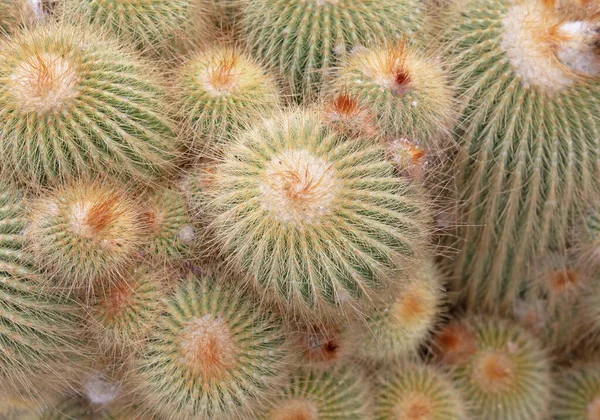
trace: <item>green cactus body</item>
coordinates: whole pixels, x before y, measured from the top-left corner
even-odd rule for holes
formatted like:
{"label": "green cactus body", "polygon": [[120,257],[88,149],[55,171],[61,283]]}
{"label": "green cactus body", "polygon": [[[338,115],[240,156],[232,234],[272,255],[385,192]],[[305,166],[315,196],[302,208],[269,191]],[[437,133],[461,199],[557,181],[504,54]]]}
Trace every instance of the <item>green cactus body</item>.
{"label": "green cactus body", "polygon": [[288,347],[282,321],[274,315],[256,309],[257,303],[235,286],[221,284],[221,279],[210,277],[196,278],[190,274],[167,302],[157,321],[151,326],[152,334],[142,348],[137,371],[140,394],[145,405],[168,419],[226,419],[249,418],[284,386],[289,373],[291,352]]}
{"label": "green cactus body", "polygon": [[5,396],[0,399],[0,419],[5,420],[39,420],[42,408],[38,407],[38,403],[31,400],[24,396],[21,395]]}
{"label": "green cactus body", "polygon": [[352,349],[356,356],[369,363],[389,363],[400,360],[416,352],[427,337],[432,327],[440,316],[442,299],[442,288],[439,274],[434,265],[432,260],[424,265],[419,275],[406,285],[395,300],[384,308],[377,310],[373,316],[368,319],[366,323],[347,330],[343,341],[347,341],[346,346]]}
{"label": "green cactus body", "polygon": [[290,315],[311,322],[339,319],[354,313],[356,309],[388,296],[402,281],[402,273],[410,271],[425,253],[430,222],[425,199],[418,190],[396,176],[377,140],[363,137],[352,141],[332,131],[315,115],[306,111],[294,110],[261,122],[240,135],[236,142],[226,149],[222,162],[217,166],[208,196],[208,210],[213,220],[211,227],[228,263],[247,273],[248,279],[262,295],[279,305]]}
{"label": "green cactus body", "polygon": [[92,335],[103,353],[118,353],[140,346],[149,332],[149,328],[153,325],[164,304],[166,293],[163,283],[163,273],[142,265],[128,270],[120,280],[114,281],[103,289],[98,291],[89,311],[88,322]]}
{"label": "green cactus body", "polygon": [[279,100],[278,91],[274,79],[268,75],[262,67],[244,52],[230,47],[221,46],[208,49],[192,56],[180,70],[178,86],[180,113],[194,130],[197,146],[201,150],[214,148],[216,144],[229,141],[237,130],[244,128],[255,120],[268,114],[278,107]]}
{"label": "green cactus body", "polygon": [[286,389],[264,417],[269,420],[305,419],[310,420],[360,420],[370,418],[372,406],[371,385],[360,367],[349,364],[342,364],[338,363],[326,369],[313,369],[303,368],[294,375]]}
{"label": "green cactus body", "polygon": [[454,104],[453,93],[439,63],[434,59],[427,57],[411,44],[370,49],[357,52],[339,69],[337,78],[332,83],[330,89],[334,93],[342,93],[356,99],[359,106],[369,111],[375,117],[377,130],[383,138],[396,139],[406,139],[424,149],[436,150],[448,144],[442,141],[449,138],[454,121]]}
{"label": "green cactus body", "polygon": [[467,418],[465,405],[456,387],[449,378],[435,368],[418,362],[406,362],[400,364],[387,366],[377,379],[375,403],[375,420],[420,420],[424,419],[431,420],[462,420]]}
{"label": "green cactus body", "polygon": [[192,224],[184,197],[178,191],[167,189],[156,191],[153,196],[149,197],[143,217],[149,234],[148,242],[146,248],[150,258],[154,258],[165,261],[184,258],[190,255],[190,250],[195,240],[195,230]]}
{"label": "green cactus body", "polygon": [[2,164],[0,174],[6,179],[12,178],[30,187],[46,184],[54,184],[94,173],[108,174],[115,177],[148,183],[153,182],[172,168],[177,146],[171,121],[163,114],[169,109],[160,81],[146,65],[114,42],[101,38],[87,30],[64,24],[60,26],[49,24],[18,34],[4,42],[0,54],[0,157]]}
{"label": "green cactus body", "polygon": [[63,21],[69,21],[81,19],[87,24],[92,23],[106,28],[113,33],[123,41],[132,43],[140,50],[155,57],[161,57],[168,60],[176,59],[205,42],[211,27],[202,0],[64,0]]}
{"label": "green cactus body", "polygon": [[489,317],[473,317],[452,321],[438,332],[434,345],[440,355],[443,364],[450,368],[454,380],[464,399],[470,415],[474,418],[496,420],[530,420],[547,418],[551,390],[550,361],[537,338],[519,325],[511,321]]}
{"label": "green cactus body", "polygon": [[586,289],[583,290],[581,299],[577,302],[577,306],[574,308],[575,316],[574,314],[575,322],[570,326],[573,331],[574,328],[573,336],[579,340],[580,344],[586,353],[594,353],[600,350],[600,291],[597,284],[598,277],[596,275]]}
{"label": "green cactus body", "polygon": [[595,275],[600,274],[600,203],[597,199],[593,199],[594,203],[587,210],[580,223],[573,228],[572,239],[573,245],[572,249],[577,259],[577,264],[586,269],[590,274]]}
{"label": "green cactus body", "polygon": [[139,249],[143,236],[144,228],[137,203],[123,190],[108,184],[84,181],[64,186],[41,196],[31,205],[27,235],[31,253],[47,272],[52,274],[52,281],[67,291],[84,288],[92,292],[97,283],[107,281],[130,265]]}
{"label": "green cactus body", "polygon": [[596,364],[594,365],[585,365],[568,369],[560,373],[556,378],[556,383],[551,407],[552,419],[557,420],[594,420],[600,418],[600,366]]}
{"label": "green cactus body", "polygon": [[[1,388],[4,395],[11,391],[27,395],[36,396],[35,388],[39,388],[43,384],[44,391],[58,385],[69,378],[71,367],[67,359],[76,355],[79,343],[78,334],[80,315],[74,304],[60,300],[48,290],[43,289],[40,275],[34,270],[31,258],[23,251],[24,239],[22,232],[26,222],[24,211],[19,194],[3,185],[0,195],[0,300],[1,304],[0,317],[0,366]],[[59,369],[61,373],[60,378],[53,369]],[[42,377],[41,382],[37,381],[38,377]]]}
{"label": "green cactus body", "polygon": [[241,24],[245,38],[252,49],[254,55],[265,62],[285,79],[292,93],[297,96],[313,95],[319,91],[323,81],[333,69],[339,65],[340,60],[355,49],[364,46],[416,32],[423,23],[424,7],[420,1],[412,0],[391,1],[387,0],[252,0],[244,3],[243,16]]}
{"label": "green cactus body", "polygon": [[459,255],[453,260],[454,288],[467,306],[506,312],[525,288],[529,261],[549,248],[559,249],[564,247],[565,236],[573,216],[583,211],[583,205],[600,186],[598,159],[600,124],[600,61],[593,49],[600,39],[597,20],[590,11],[559,7],[561,2],[547,1],[470,0],[456,2],[456,17],[450,20],[442,41],[445,45],[445,60],[451,68],[462,104],[457,133],[460,149],[456,158],[458,199],[464,205],[458,235],[463,240]]}

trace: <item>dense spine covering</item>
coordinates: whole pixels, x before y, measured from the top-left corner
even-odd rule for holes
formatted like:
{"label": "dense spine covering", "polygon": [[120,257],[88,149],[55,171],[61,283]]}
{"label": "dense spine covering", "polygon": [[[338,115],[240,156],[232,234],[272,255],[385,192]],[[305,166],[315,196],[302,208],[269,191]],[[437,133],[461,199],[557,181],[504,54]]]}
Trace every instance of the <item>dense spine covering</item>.
{"label": "dense spine covering", "polygon": [[465,404],[457,388],[447,376],[435,367],[425,365],[420,362],[410,361],[406,361],[393,365],[388,366],[377,377],[375,399],[375,420],[423,420],[462,420],[468,418]]}
{"label": "dense spine covering", "polygon": [[5,34],[11,34],[28,25],[41,15],[41,6],[38,1],[24,0],[0,0],[0,35]]}
{"label": "dense spine covering", "polygon": [[326,369],[317,369],[303,368],[294,374],[282,394],[268,411],[265,417],[269,420],[303,419],[310,420],[361,420],[371,417],[372,405],[372,386],[359,366],[338,363],[330,366]]}
{"label": "dense spine covering", "polygon": [[215,152],[214,148],[217,144],[230,141],[238,130],[245,128],[257,119],[267,115],[277,108],[279,101],[278,89],[274,80],[261,66],[240,48],[225,46],[213,46],[192,56],[180,69],[177,88],[181,115],[192,129],[196,140],[196,148],[206,152]]}
{"label": "dense spine covering", "polygon": [[0,173],[5,179],[14,179],[30,187],[46,184],[54,184],[95,173],[101,173],[142,183],[151,183],[171,170],[178,146],[171,120],[166,114],[170,108],[161,82],[143,61],[114,42],[86,29],[64,23],[43,25],[18,34],[4,41],[0,53],[0,158],[2,162]]}
{"label": "dense spine covering", "polygon": [[465,401],[470,416],[480,419],[501,420],[507,419],[520,420],[545,419],[548,413],[551,389],[550,362],[544,349],[536,337],[512,321],[491,317],[471,316],[458,320],[452,321],[439,331],[434,343],[443,364],[450,368],[453,379]]}
{"label": "dense spine covering", "polygon": [[549,248],[565,248],[565,237],[573,215],[580,214],[590,195],[600,187],[598,159],[600,124],[600,61],[594,47],[599,40],[597,15],[591,2],[580,2],[569,7],[561,7],[562,2],[550,0],[469,0],[456,2],[456,14],[449,22],[442,38],[446,61],[451,69],[462,105],[457,134],[461,149],[455,158],[459,199],[464,205],[458,235],[464,242],[453,265],[454,288],[468,307],[476,306],[498,311],[506,311],[525,288],[529,261]]}
{"label": "dense spine covering", "polygon": [[552,419],[557,420],[577,420],[581,419],[594,420],[600,417],[600,367],[598,364],[584,365],[579,366],[564,370],[556,377],[556,383],[551,407]]}
{"label": "dense spine covering", "polygon": [[420,1],[412,0],[391,1],[387,0],[250,0],[244,3],[241,25],[244,36],[255,56],[265,62],[285,80],[292,93],[298,97],[314,95],[319,91],[322,83],[346,55],[361,47],[381,42],[386,39],[396,39],[403,35],[411,35],[419,29],[424,19],[423,6]]}
{"label": "dense spine covering", "polygon": [[235,143],[225,150],[223,160],[217,165],[210,189],[207,193],[208,211],[213,219],[211,228],[227,262],[247,274],[248,279],[263,296],[284,308],[290,316],[309,319],[315,322],[352,315],[356,309],[385,297],[402,282],[402,277],[424,256],[430,227],[430,219],[426,199],[420,191],[397,176],[385,157],[385,152],[376,139],[363,137],[351,140],[329,129],[318,116],[308,111],[292,110],[261,122],[239,136]]}
{"label": "dense spine covering", "polygon": [[284,384],[293,365],[289,363],[291,355],[282,321],[278,316],[259,310],[249,296],[233,285],[225,285],[220,277],[196,277],[190,274],[169,299],[156,322],[151,327],[152,333],[142,349],[137,365],[137,377],[141,398],[147,407],[154,409],[166,419],[227,419],[250,418],[273,397]]}

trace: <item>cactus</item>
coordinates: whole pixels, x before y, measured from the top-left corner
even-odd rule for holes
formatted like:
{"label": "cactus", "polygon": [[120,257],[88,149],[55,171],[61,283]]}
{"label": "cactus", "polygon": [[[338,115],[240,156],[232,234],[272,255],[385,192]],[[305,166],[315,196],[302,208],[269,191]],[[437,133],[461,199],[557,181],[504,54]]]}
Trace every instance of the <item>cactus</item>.
{"label": "cactus", "polygon": [[377,378],[375,404],[375,419],[382,420],[396,419],[401,420],[461,420],[467,418],[465,404],[455,385],[441,372],[436,368],[417,362],[410,362],[406,361],[386,368]]}
{"label": "cactus", "polygon": [[[55,294],[43,289],[42,276],[35,270],[33,261],[23,249],[25,241],[23,231],[26,222],[24,208],[20,194],[3,184],[0,189],[0,281],[2,289],[0,317],[2,326],[0,360],[3,396],[11,392],[36,397],[41,384],[45,391],[68,380],[75,362],[69,363],[68,360],[76,356],[80,345],[78,331],[81,319],[77,306],[70,302],[59,300]],[[56,374],[56,369],[60,370],[60,375]]]}
{"label": "cactus", "polygon": [[21,28],[34,22],[36,18],[40,17],[42,12],[41,7],[36,1],[26,0],[0,0],[0,35],[4,33],[12,34]]}
{"label": "cactus", "polygon": [[202,0],[159,0],[141,1],[119,0],[64,0],[64,6],[62,10],[63,21],[81,20],[85,24],[91,23],[102,27],[113,33],[124,42],[132,43],[139,50],[154,57],[170,60],[176,59],[206,42],[207,37],[211,32],[211,25],[204,6]]}
{"label": "cactus", "polygon": [[150,257],[163,261],[186,258],[190,253],[190,247],[194,243],[196,234],[183,196],[178,191],[167,189],[162,189],[149,196],[143,216],[149,234],[148,243],[146,249]]}
{"label": "cactus", "polygon": [[455,3],[456,15],[449,23],[441,39],[444,44],[445,59],[453,74],[458,96],[462,101],[457,134],[461,147],[455,158],[459,201],[465,203],[457,235],[463,239],[458,257],[452,263],[454,286],[465,306],[505,312],[527,286],[529,261],[550,248],[560,250],[565,247],[565,237],[573,215],[580,213],[591,194],[600,188],[600,167],[596,164],[600,127],[600,83],[600,60],[594,47],[600,40],[598,15],[592,12],[594,2],[572,2],[574,7],[562,7],[559,0],[470,0]]}
{"label": "cactus", "polygon": [[335,364],[326,369],[311,369],[303,368],[293,375],[290,382],[279,398],[268,411],[265,417],[269,420],[285,420],[289,419],[358,420],[370,418],[371,408],[371,386],[366,377],[359,367],[348,364]]}
{"label": "cactus", "polygon": [[97,342],[102,353],[115,354],[120,354],[134,347],[139,347],[145,339],[162,308],[166,294],[163,275],[161,271],[151,269],[144,264],[128,270],[123,277],[113,282],[104,289],[98,290],[89,310],[88,325],[95,343]]}
{"label": "cactus", "polygon": [[285,79],[292,94],[297,97],[315,95],[320,89],[322,83],[345,55],[361,47],[416,32],[424,22],[423,6],[420,1],[412,0],[391,1],[384,0],[252,0],[244,4],[243,16],[240,24],[244,35],[255,56],[265,62]]}
{"label": "cactus", "polygon": [[112,277],[123,271],[133,260],[135,253],[139,248],[144,228],[137,203],[125,190],[107,183],[81,181],[58,188],[39,197],[31,206],[27,234],[30,251],[35,258],[51,276],[52,281],[69,292],[78,289],[84,288],[91,293],[98,282],[110,281]]}
{"label": "cactus", "polygon": [[447,141],[455,119],[453,108],[454,102],[452,90],[440,64],[427,56],[414,46],[402,44],[369,49],[357,52],[339,69],[338,75],[329,88],[330,95],[345,94],[355,99],[360,107],[369,111],[376,119],[375,125],[380,134],[391,139],[404,139],[423,149],[431,149],[436,150],[447,145]]}
{"label": "cactus", "polygon": [[276,83],[262,67],[244,52],[236,48],[222,46],[210,48],[195,55],[187,61],[180,70],[178,85],[178,97],[180,105],[180,113],[193,129],[198,148],[210,150],[218,143],[230,141],[237,130],[244,128],[252,122],[276,109],[279,99]]}
{"label": "cactus", "polygon": [[385,297],[402,283],[402,273],[409,271],[424,254],[430,221],[425,199],[418,190],[394,175],[392,166],[385,160],[385,152],[375,140],[363,137],[349,141],[326,127],[319,117],[309,111],[293,110],[262,122],[240,135],[236,142],[225,150],[223,160],[217,167],[208,196],[208,211],[214,219],[211,228],[227,262],[247,274],[247,279],[266,298],[282,307],[291,316],[314,322],[339,319],[354,314],[357,309]]}
{"label": "cactus", "polygon": [[582,419],[593,420],[600,417],[600,366],[596,364],[573,367],[563,371],[557,376],[555,388],[551,407],[552,419],[557,420],[571,420]]}
{"label": "cactus", "polygon": [[434,345],[438,352],[442,363],[451,368],[453,378],[466,402],[470,414],[473,418],[522,420],[545,419],[547,414],[550,400],[550,361],[537,338],[514,322],[499,318],[478,316],[473,316],[452,321],[437,334]]}
{"label": "cactus", "polygon": [[5,179],[13,178],[28,186],[34,187],[43,184],[55,184],[93,173],[105,173],[115,177],[149,183],[170,170],[178,148],[171,121],[165,114],[169,107],[159,79],[142,61],[115,43],[85,29],[68,25],[47,24],[16,35],[4,42],[0,54],[0,153],[2,163],[0,174]]}
{"label": "cactus", "polygon": [[[572,251],[576,256],[578,265],[587,271],[592,274],[600,274],[600,202],[593,199],[594,203],[588,207],[580,223],[576,224],[572,230],[571,239],[573,243]],[[594,195],[594,199],[598,198]]]}
{"label": "cactus", "polygon": [[410,283],[405,286],[398,297],[389,305],[384,308],[379,308],[368,320],[365,324],[347,330],[343,341],[347,341],[347,346],[352,349],[356,356],[369,363],[389,363],[400,360],[411,354],[415,354],[419,348],[424,342],[440,314],[441,308],[442,294],[440,276],[435,267],[433,261],[429,261],[423,265],[420,273]]}
{"label": "cactus", "polygon": [[197,278],[190,274],[167,302],[157,321],[151,325],[152,334],[143,347],[137,365],[137,376],[141,397],[148,407],[167,418],[187,419],[206,418],[216,419],[235,418],[252,418],[253,414],[271,398],[285,382],[288,373],[292,366],[288,363],[291,356],[282,322],[277,316],[258,310],[250,297],[235,286],[222,284],[222,277],[205,277]]}

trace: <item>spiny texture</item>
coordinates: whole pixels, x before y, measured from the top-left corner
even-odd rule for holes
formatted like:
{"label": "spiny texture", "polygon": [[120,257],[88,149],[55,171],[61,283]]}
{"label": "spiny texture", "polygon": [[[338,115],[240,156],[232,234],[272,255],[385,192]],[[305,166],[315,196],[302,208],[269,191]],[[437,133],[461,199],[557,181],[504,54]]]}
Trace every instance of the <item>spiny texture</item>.
{"label": "spiny texture", "polygon": [[88,325],[94,339],[103,353],[130,351],[132,347],[140,346],[154,323],[163,306],[166,293],[164,282],[164,273],[142,265],[130,269],[121,277],[97,292],[95,298],[90,307],[88,317]]}
{"label": "spiny texture", "polygon": [[576,255],[578,264],[583,267],[591,273],[596,274],[600,274],[600,202],[599,197],[594,196],[594,202],[585,212],[579,223],[575,225],[571,239],[573,243],[573,251]]}
{"label": "spiny texture", "polygon": [[149,197],[145,205],[145,210],[142,216],[148,233],[146,249],[149,257],[164,261],[184,258],[189,255],[191,246],[194,242],[196,234],[183,197],[178,191],[169,189],[160,189]]}
{"label": "spiny texture", "polygon": [[255,55],[280,74],[294,95],[298,96],[315,94],[319,91],[324,78],[340,63],[340,59],[359,47],[373,44],[388,39],[393,39],[416,32],[423,23],[423,6],[419,0],[250,0],[244,3],[242,23],[243,34]]}
{"label": "spiny texture", "polygon": [[210,150],[217,144],[229,141],[237,130],[247,127],[253,121],[270,113],[277,107],[279,100],[277,87],[273,78],[256,62],[243,51],[232,47],[216,46],[201,52],[190,58],[180,70],[178,85],[178,96],[180,107],[180,113],[194,131],[197,148]]}
{"label": "spiny texture", "polygon": [[425,340],[440,314],[442,299],[442,292],[440,276],[435,267],[433,261],[428,261],[422,264],[421,270],[417,274],[401,291],[398,297],[389,304],[377,310],[365,323],[353,328],[348,328],[343,341],[347,341],[346,346],[353,349],[357,356],[367,362],[376,363],[387,363],[399,360],[410,354],[414,354]]}
{"label": "spiny texture", "polygon": [[207,203],[210,201],[208,194],[213,183],[216,169],[216,161],[205,160],[195,165],[183,178],[179,184],[179,189],[185,198],[191,216],[194,221],[203,221],[205,217]]}
{"label": "spiny texture", "polygon": [[0,36],[4,33],[10,34],[18,30],[32,21],[41,11],[39,7],[36,7],[35,2],[28,0],[0,0]]}
{"label": "spiny texture", "polygon": [[226,149],[222,162],[217,166],[209,193],[208,211],[214,219],[212,225],[217,241],[229,263],[243,270],[258,291],[293,315],[315,320],[346,315],[358,307],[386,296],[402,279],[403,272],[411,269],[424,253],[430,223],[426,200],[417,190],[395,175],[392,167],[385,158],[385,152],[376,140],[365,137],[349,140],[326,127],[317,116],[309,112],[293,110],[262,122],[240,135],[236,142]]}
{"label": "spiny texture", "polygon": [[418,362],[405,361],[401,364],[386,366],[385,371],[378,376],[376,387],[375,410],[375,420],[462,420],[468,418],[466,414],[466,407],[456,387],[449,378],[435,368]]}
{"label": "spiny texture", "polygon": [[592,280],[588,287],[582,291],[582,296],[575,308],[576,323],[572,324],[570,329],[575,330],[573,335],[583,342],[584,348],[593,354],[600,350],[600,290],[598,287],[598,278],[596,275]]}
{"label": "spiny texture", "polygon": [[473,418],[495,420],[523,420],[546,419],[550,398],[550,362],[545,352],[535,336],[511,321],[489,317],[472,316],[459,320],[455,320],[446,325],[437,335],[435,344],[442,362],[450,368],[453,378],[466,402],[470,414]]}
{"label": "spiny texture", "polygon": [[130,42],[143,52],[166,59],[174,59],[203,43],[210,32],[211,25],[201,0],[64,0],[63,21],[71,21],[80,18],[87,24],[91,23],[106,28],[125,42]]}
{"label": "spiny texture", "polygon": [[39,420],[41,409],[36,402],[32,401],[28,397],[16,394],[18,395],[4,395],[0,400],[0,419],[5,420]]}
{"label": "spiny texture", "polygon": [[55,184],[92,173],[105,173],[124,179],[133,179],[137,182],[152,182],[171,168],[177,145],[170,120],[165,114],[169,107],[159,80],[145,64],[114,42],[100,37],[94,32],[64,23],[59,26],[53,23],[20,33],[4,41],[0,53],[0,159],[2,163],[0,173],[5,179],[12,178],[32,188],[40,184]]}
{"label": "spiny texture", "polygon": [[457,133],[461,148],[455,158],[459,199],[464,205],[458,236],[462,239],[460,253],[453,263],[454,288],[468,307],[480,307],[503,312],[513,304],[526,285],[528,261],[549,248],[562,248],[573,214],[579,214],[590,195],[600,187],[600,173],[598,163],[600,123],[600,59],[594,47],[600,40],[598,15],[576,8],[562,8],[552,0],[467,0],[458,2],[456,15],[443,36],[445,59],[451,69],[461,100],[461,119]]}
{"label": "spiny texture", "polygon": [[265,416],[269,420],[285,420],[294,419],[317,420],[361,420],[370,418],[372,401],[371,400],[371,386],[366,377],[359,367],[348,364],[331,365],[328,369],[300,369],[292,378],[286,389]]}
{"label": "spiny texture", "polygon": [[440,65],[435,59],[428,57],[414,46],[400,43],[357,52],[340,68],[337,79],[330,86],[331,94],[344,94],[357,101],[357,105],[369,111],[375,118],[375,125],[381,136],[391,139],[405,139],[424,149],[438,149],[447,145],[442,141],[448,139],[454,122],[454,107],[453,92]]}
{"label": "spiny texture", "polygon": [[[68,302],[62,302],[48,290],[43,289],[40,274],[35,271],[32,259],[23,251],[24,239],[22,232],[26,222],[20,194],[3,185],[0,189],[0,359],[0,387],[4,395],[11,391],[26,394],[42,384],[46,390],[68,379],[70,369],[67,360],[77,352],[79,323],[80,319],[75,305]],[[41,382],[36,378],[43,376]]]}
{"label": "spiny texture", "polygon": [[152,334],[143,347],[138,365],[138,378],[142,398],[146,406],[153,408],[166,419],[225,419],[252,418],[254,413],[278,392],[278,387],[284,384],[289,370],[294,366],[289,364],[289,353],[282,322],[277,316],[257,309],[255,303],[235,286],[221,284],[222,279],[211,277],[196,278],[190,274],[187,280],[179,286],[174,296],[169,299],[156,322],[151,326]]}
{"label": "spiny texture", "polygon": [[68,291],[80,288],[87,288],[91,292],[97,282],[110,281],[111,276],[121,272],[134,259],[134,252],[139,249],[144,227],[137,204],[126,191],[106,183],[79,181],[44,194],[32,203],[29,214],[29,223],[27,234],[30,250],[36,260],[47,272],[52,274],[52,280]]}
{"label": "spiny texture", "polygon": [[557,376],[551,408],[552,419],[559,420],[595,420],[600,418],[600,366],[596,364],[594,365],[585,365],[569,369],[562,372]]}

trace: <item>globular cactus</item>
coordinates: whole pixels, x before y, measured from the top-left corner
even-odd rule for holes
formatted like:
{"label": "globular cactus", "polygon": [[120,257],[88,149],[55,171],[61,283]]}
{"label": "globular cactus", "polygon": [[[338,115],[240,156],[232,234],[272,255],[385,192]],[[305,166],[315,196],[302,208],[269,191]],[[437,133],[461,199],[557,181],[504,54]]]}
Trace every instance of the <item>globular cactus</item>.
{"label": "globular cactus", "polygon": [[469,0],[451,3],[454,14],[440,38],[445,50],[443,58],[450,68],[461,104],[457,134],[460,150],[453,160],[456,164],[458,199],[464,204],[457,234],[462,240],[459,254],[452,263],[454,289],[466,306],[505,312],[528,286],[525,282],[530,261],[549,248],[560,250],[565,247],[565,237],[574,215],[580,214],[591,194],[600,188],[600,168],[597,164],[598,136],[600,129],[600,57],[596,48],[600,39],[597,2],[573,2],[568,8],[559,0]]}
{"label": "globular cactus", "polygon": [[93,173],[101,173],[138,182],[151,183],[171,170],[177,153],[178,143],[174,137],[173,125],[166,113],[169,107],[161,82],[150,68],[136,56],[111,40],[105,39],[96,32],[65,23],[61,25],[47,24],[18,34],[4,41],[0,53],[0,155],[2,162],[0,174],[5,179],[12,178],[30,187],[46,184],[55,184]]}
{"label": "globular cactus", "polygon": [[401,291],[398,297],[384,307],[378,308],[365,322],[346,330],[343,340],[352,351],[355,356],[368,363],[390,363],[401,360],[410,355],[414,355],[425,341],[441,313],[442,293],[441,277],[436,268],[433,261],[426,261],[420,271]]}
{"label": "globular cactus", "polygon": [[55,294],[43,288],[44,282],[41,274],[36,271],[34,261],[23,249],[25,241],[23,232],[26,222],[25,213],[20,194],[3,184],[0,193],[0,281],[2,288],[0,316],[2,328],[2,345],[0,349],[0,367],[1,389],[4,396],[13,393],[21,394],[37,398],[39,392],[48,390],[63,384],[73,373],[81,344],[79,331],[81,323],[81,315],[77,305],[68,301],[61,301]]}
{"label": "globular cactus", "polygon": [[236,286],[223,283],[223,278],[214,276],[197,278],[190,274],[169,299],[159,317],[151,326],[152,333],[142,349],[137,365],[137,381],[141,398],[145,405],[168,419],[226,419],[251,418],[284,384],[293,366],[283,323],[278,316],[259,310],[253,300]]}
{"label": "globular cactus", "polygon": [[578,264],[592,275],[600,274],[600,202],[597,195],[593,195],[593,199],[594,203],[587,208],[582,218],[572,229],[571,240],[573,244],[572,251],[576,258]]}
{"label": "globular cactus", "polygon": [[0,0],[0,35],[5,34],[11,34],[32,23],[43,14],[39,1],[23,0]]}
{"label": "globular cactus", "polygon": [[378,376],[375,389],[375,420],[420,420],[424,419],[433,420],[462,420],[468,418],[466,406],[455,384],[442,372],[438,368],[426,365],[421,362],[408,360],[395,364],[386,366]]}
{"label": "globular cactus", "polygon": [[279,101],[278,89],[274,79],[254,60],[239,48],[224,46],[216,46],[200,52],[189,58],[179,71],[177,88],[181,116],[185,119],[193,130],[197,148],[204,152],[213,152],[216,145],[231,140],[237,130],[244,128],[257,119],[267,115],[277,108]]}
{"label": "globular cactus", "polygon": [[161,270],[156,270],[144,265],[139,265],[128,270],[119,278],[114,280],[108,285],[96,291],[96,295],[89,307],[87,321],[90,334],[101,353],[119,355],[140,347],[163,307],[167,292],[165,281],[165,272]]}
{"label": "globular cactus", "polygon": [[502,420],[506,419],[521,420],[545,419],[550,401],[551,384],[549,359],[541,344],[535,336],[514,322],[499,318],[479,316],[472,316],[458,320],[453,320],[438,332],[434,345],[442,363],[449,367],[453,378],[465,401],[470,416],[474,418]]}
{"label": "globular cactus", "polygon": [[577,420],[581,419],[592,420],[600,418],[600,366],[597,364],[585,364],[564,370],[557,375],[551,407],[552,419],[557,420]]}
{"label": "globular cactus", "polygon": [[139,207],[134,198],[125,190],[110,183],[79,181],[61,187],[43,194],[32,203],[28,213],[29,224],[26,232],[29,250],[36,260],[50,276],[55,285],[68,292],[80,289],[90,293],[99,283],[110,282],[112,277],[124,271],[132,262],[143,241],[144,225]]}
{"label": "globular cactus", "polygon": [[381,0],[251,0],[244,3],[241,25],[243,33],[255,56],[265,62],[285,80],[292,94],[299,98],[303,96],[313,96],[319,91],[323,82],[346,55],[361,47],[372,45],[387,39],[392,39],[414,34],[424,22],[424,6],[418,0],[403,0],[399,1]]}
{"label": "globular cactus", "polygon": [[191,248],[195,241],[196,233],[183,195],[175,189],[160,189],[145,199],[143,218],[147,233],[145,249],[149,258],[157,260],[161,262],[178,260],[190,256]]}
{"label": "globular cactus", "polygon": [[125,43],[132,43],[139,50],[152,56],[168,60],[174,60],[205,43],[211,31],[211,26],[203,0],[158,0],[142,1],[120,0],[64,0],[61,15],[64,21],[80,20],[84,24],[93,24],[104,28],[116,35]]}
{"label": "globular cactus", "polygon": [[409,44],[400,43],[357,51],[339,68],[337,77],[328,89],[331,95],[346,95],[356,100],[358,106],[367,110],[374,116],[374,124],[380,136],[393,140],[402,139],[426,150],[437,150],[447,146],[455,118],[453,92],[439,62]]}
{"label": "globular cactus", "polygon": [[303,368],[293,375],[287,387],[266,414],[266,419],[271,420],[305,419],[312,420],[360,420],[370,418],[372,409],[372,387],[365,374],[360,367],[349,364],[335,364],[326,369],[315,369]]}
{"label": "globular cactus", "polygon": [[261,122],[239,136],[235,143],[226,149],[222,161],[217,165],[210,189],[207,193],[208,211],[213,218],[211,229],[227,263],[247,274],[247,279],[266,298],[285,309],[290,316],[313,322],[320,322],[350,316],[362,306],[369,306],[397,288],[405,274],[425,255],[430,219],[426,199],[419,190],[396,176],[377,140],[363,137],[349,141],[326,126],[318,116],[308,111],[292,110]]}

